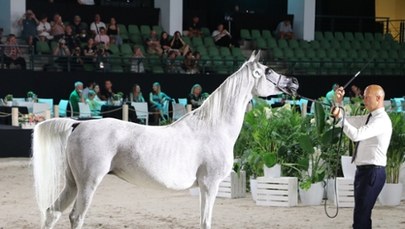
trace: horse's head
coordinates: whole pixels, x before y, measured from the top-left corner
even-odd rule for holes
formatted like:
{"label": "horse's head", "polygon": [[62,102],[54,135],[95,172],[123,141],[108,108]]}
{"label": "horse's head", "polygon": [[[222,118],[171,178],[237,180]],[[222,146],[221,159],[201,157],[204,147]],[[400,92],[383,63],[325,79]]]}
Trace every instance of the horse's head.
{"label": "horse's head", "polygon": [[288,77],[283,75],[276,72],[264,65],[259,62],[260,55],[260,51],[256,54],[253,52],[248,62],[250,70],[252,76],[255,80],[255,85],[253,93],[258,96],[265,97],[272,95],[283,93],[283,92],[290,95],[295,96],[297,95],[297,91],[299,86],[298,80],[293,77]]}

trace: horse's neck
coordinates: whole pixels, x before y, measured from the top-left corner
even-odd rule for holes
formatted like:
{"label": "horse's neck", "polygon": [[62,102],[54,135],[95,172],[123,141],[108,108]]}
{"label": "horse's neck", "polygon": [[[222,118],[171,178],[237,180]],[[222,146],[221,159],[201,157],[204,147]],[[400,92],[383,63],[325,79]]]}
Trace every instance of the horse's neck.
{"label": "horse's neck", "polygon": [[252,96],[251,92],[253,87],[254,82],[250,81],[249,76],[245,75],[237,75],[229,77],[210,97],[207,105],[204,109],[204,112],[208,112],[204,115],[207,122],[211,122],[211,124],[213,131],[218,130],[228,135],[232,139],[236,140],[242,126],[247,104],[251,100]]}

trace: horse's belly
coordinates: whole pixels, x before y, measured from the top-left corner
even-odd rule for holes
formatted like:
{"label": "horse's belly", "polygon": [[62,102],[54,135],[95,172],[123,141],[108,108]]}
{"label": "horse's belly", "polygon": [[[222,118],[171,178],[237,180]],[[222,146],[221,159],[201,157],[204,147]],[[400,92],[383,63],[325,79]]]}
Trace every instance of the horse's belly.
{"label": "horse's belly", "polygon": [[[148,170],[143,169],[139,168],[130,168],[115,170],[114,169],[113,174],[130,183],[144,187],[155,188],[165,188],[177,190],[183,190],[189,188],[195,184],[196,180],[196,173],[192,174],[181,174],[179,173],[175,175],[171,172],[166,173],[157,171],[153,172]],[[170,176],[167,174],[173,174]]]}

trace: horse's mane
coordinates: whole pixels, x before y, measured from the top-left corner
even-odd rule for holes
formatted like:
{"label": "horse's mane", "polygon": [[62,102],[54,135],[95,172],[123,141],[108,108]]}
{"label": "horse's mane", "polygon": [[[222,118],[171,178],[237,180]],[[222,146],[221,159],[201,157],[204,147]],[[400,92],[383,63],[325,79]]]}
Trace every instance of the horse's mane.
{"label": "horse's mane", "polygon": [[229,114],[231,109],[233,109],[234,100],[238,98],[241,88],[246,87],[247,82],[249,79],[248,75],[249,61],[247,61],[234,73],[230,76],[208,97],[203,103],[200,107],[191,112],[187,116],[191,116],[200,124],[211,126],[216,124],[220,117],[225,114]]}

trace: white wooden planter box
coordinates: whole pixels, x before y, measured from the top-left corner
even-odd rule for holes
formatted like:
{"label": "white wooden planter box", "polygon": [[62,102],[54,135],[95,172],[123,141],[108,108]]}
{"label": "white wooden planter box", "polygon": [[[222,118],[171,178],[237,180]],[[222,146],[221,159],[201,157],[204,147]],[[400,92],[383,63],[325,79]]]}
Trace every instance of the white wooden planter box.
{"label": "white wooden planter box", "polygon": [[288,207],[297,206],[298,202],[298,179],[295,177],[287,177],[273,178],[257,177],[257,195],[256,204],[263,206],[277,206]]}
{"label": "white wooden planter box", "polygon": [[334,180],[329,180],[328,187],[328,200],[335,204],[336,206],[337,202],[339,207],[354,207],[354,180],[349,178],[337,177],[336,184],[337,188],[336,186],[337,195],[335,195],[335,193]]}
{"label": "white wooden planter box", "polygon": [[[218,192],[217,197],[230,198],[241,198],[245,197],[246,193],[246,175],[245,171],[240,171],[240,173],[239,174],[233,171],[232,171],[230,175],[227,177],[220,183]],[[189,193],[193,196],[199,196],[199,188],[197,187],[195,188],[191,188]]]}
{"label": "white wooden planter box", "polygon": [[245,171],[240,171],[240,173],[239,174],[233,171],[232,171],[230,175],[227,177],[220,183],[218,192],[217,197],[232,198],[241,198],[245,197],[246,193],[246,175]]}

